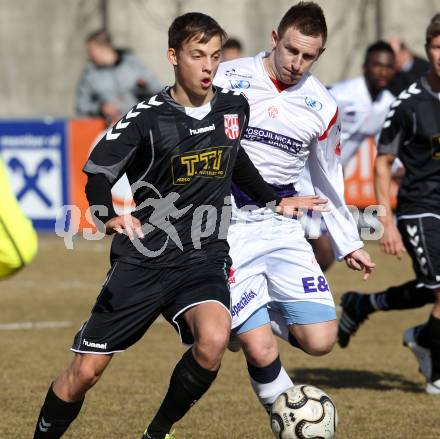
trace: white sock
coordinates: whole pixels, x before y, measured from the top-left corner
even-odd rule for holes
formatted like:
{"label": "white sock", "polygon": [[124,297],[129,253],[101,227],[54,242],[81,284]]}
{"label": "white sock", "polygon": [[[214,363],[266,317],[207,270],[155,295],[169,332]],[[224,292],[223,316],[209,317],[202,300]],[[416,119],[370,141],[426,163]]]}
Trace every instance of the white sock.
{"label": "white sock", "polygon": [[277,378],[271,382],[267,383],[260,383],[256,381],[251,377],[249,377],[251,382],[252,387],[260,402],[264,407],[268,411],[269,411],[273,403],[280,394],[284,392],[287,388],[293,387],[293,383],[289,376],[282,366]]}

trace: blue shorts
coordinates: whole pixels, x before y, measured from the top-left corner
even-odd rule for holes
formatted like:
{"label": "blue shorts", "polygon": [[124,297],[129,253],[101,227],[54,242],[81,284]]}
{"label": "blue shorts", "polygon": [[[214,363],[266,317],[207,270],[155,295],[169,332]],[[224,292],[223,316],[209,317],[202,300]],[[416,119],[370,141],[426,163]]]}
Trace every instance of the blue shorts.
{"label": "blue shorts", "polygon": [[[293,324],[302,325],[320,323],[328,321],[336,320],[336,312],[335,307],[331,306],[309,301],[297,301],[293,302],[271,302],[268,306],[272,309],[276,310],[281,313],[287,325]],[[270,322],[267,306],[263,306],[253,313],[243,324],[232,330],[233,334],[236,335],[247,332]]]}
{"label": "blue shorts", "polygon": [[246,321],[236,328],[233,329],[232,332],[235,335],[241,334],[249,331],[256,328],[264,325],[270,323],[270,319],[266,304],[254,312]]}
{"label": "blue shorts", "polygon": [[321,303],[310,301],[292,301],[288,302],[270,302],[269,307],[280,312],[288,325],[292,324],[303,325],[319,323],[336,320],[336,310],[334,306],[326,305]]}

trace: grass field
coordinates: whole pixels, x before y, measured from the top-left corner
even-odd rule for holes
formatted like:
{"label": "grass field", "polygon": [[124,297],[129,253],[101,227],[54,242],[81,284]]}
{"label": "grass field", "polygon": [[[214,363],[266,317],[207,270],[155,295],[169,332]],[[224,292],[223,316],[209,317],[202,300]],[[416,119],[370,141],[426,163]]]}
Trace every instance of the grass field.
{"label": "grass field", "polygon": [[[0,341],[1,345],[0,438],[32,439],[35,420],[50,381],[67,365],[71,357],[69,349],[74,333],[87,317],[108,267],[109,240],[97,242],[76,241],[74,250],[66,250],[60,237],[40,236],[40,253],[33,264],[9,280],[0,282]],[[440,397],[425,395],[423,377],[418,373],[415,359],[401,344],[402,330],[427,318],[429,307],[414,311],[382,313],[372,316],[346,350],[336,347],[330,355],[320,358],[312,358],[284,343],[280,344],[283,363],[294,381],[311,383],[328,392],[333,398],[339,411],[340,423],[336,437],[342,439],[432,439],[440,437]],[[166,323],[157,322],[141,341],[125,353],[116,356],[102,379],[88,396],[79,417],[66,434],[65,438],[110,439],[117,438],[138,439],[158,406],[167,387],[170,372],[183,350],[175,333]],[[252,394],[242,354],[227,352],[218,379],[207,394],[176,427],[177,439],[260,439],[272,437],[267,416]],[[327,275],[338,303],[341,293],[348,289],[374,291],[410,279],[413,275],[408,257],[400,261],[381,255],[376,244],[370,244],[368,248],[378,266],[371,280],[364,283],[358,273],[349,272],[343,264],[335,264]],[[34,322],[26,330],[12,324]],[[48,328],[45,322],[59,322],[59,328]]]}

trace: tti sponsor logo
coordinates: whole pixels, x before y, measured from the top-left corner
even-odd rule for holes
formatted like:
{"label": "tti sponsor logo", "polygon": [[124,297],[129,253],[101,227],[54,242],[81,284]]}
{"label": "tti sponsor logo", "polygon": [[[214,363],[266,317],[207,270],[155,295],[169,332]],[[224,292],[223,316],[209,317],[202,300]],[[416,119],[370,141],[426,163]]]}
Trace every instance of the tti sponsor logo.
{"label": "tti sponsor logo", "polygon": [[90,342],[85,339],[83,339],[83,344],[88,347],[96,348],[104,350],[107,349],[107,343],[100,343]]}
{"label": "tti sponsor logo", "polygon": [[197,151],[190,151],[178,156],[174,156],[172,160],[172,168],[174,184],[181,185],[191,182],[195,177],[216,178],[222,178],[226,175],[229,158],[229,147],[215,147]]}
{"label": "tti sponsor logo", "polygon": [[233,317],[238,316],[241,311],[255,298],[258,297],[256,296],[258,295],[251,290],[248,292],[246,292],[241,296],[239,301],[231,307],[231,313]]}

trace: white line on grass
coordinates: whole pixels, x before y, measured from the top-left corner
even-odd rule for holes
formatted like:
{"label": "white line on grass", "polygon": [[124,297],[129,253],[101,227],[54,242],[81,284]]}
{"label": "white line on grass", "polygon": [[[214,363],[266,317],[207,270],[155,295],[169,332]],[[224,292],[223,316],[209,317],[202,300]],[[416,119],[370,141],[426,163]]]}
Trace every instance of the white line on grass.
{"label": "white line on grass", "polygon": [[60,328],[64,328],[72,326],[72,321],[38,321],[36,322],[20,322],[4,323],[0,323],[0,330],[6,330],[40,329],[44,329],[48,328],[53,329]]}
{"label": "white line on grass", "polygon": [[[4,323],[0,323],[0,331],[20,330],[41,329],[51,329],[64,328],[71,327],[74,323],[70,321],[38,321],[34,322],[28,321],[30,322],[18,322]],[[158,324],[166,322],[166,321],[161,315],[153,322]]]}
{"label": "white line on grass", "polygon": [[64,281],[46,281],[43,285],[41,280],[35,280],[29,279],[27,280],[8,280],[4,281],[5,288],[21,289],[28,288],[35,288],[37,285],[37,288],[48,290],[49,289],[63,290],[78,289],[96,289],[100,286],[99,282],[95,283],[79,281],[80,280]]}

